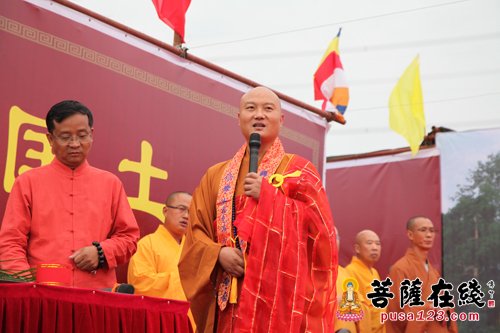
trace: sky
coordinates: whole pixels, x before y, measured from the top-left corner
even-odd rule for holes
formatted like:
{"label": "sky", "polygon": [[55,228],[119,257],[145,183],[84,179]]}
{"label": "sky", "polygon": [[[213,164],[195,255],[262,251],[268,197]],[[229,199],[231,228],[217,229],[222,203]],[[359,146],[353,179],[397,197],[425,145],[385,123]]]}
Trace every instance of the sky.
{"label": "sky", "polygon": [[[326,137],[326,157],[362,153],[409,146],[405,140],[389,128],[388,100],[397,80],[415,57],[419,55],[427,133],[434,126],[443,126],[459,131],[500,127],[500,0],[357,0],[346,1],[328,0],[254,0],[250,1],[226,0],[192,0],[186,15],[185,42],[189,53],[308,104],[320,108],[322,103],[313,99],[313,75],[326,48],[341,26],[340,55],[350,90],[350,100],[345,116],[347,122],[344,126],[333,122]],[[72,0],[77,4],[171,45],[174,32],[159,19],[151,0]]]}
{"label": "sky", "polygon": [[457,204],[458,189],[472,184],[471,176],[478,168],[478,163],[488,161],[490,156],[500,153],[500,129],[492,129],[494,130],[467,131],[456,133],[448,132],[437,135],[437,145],[440,149],[441,177],[441,195],[442,213],[446,213]]}

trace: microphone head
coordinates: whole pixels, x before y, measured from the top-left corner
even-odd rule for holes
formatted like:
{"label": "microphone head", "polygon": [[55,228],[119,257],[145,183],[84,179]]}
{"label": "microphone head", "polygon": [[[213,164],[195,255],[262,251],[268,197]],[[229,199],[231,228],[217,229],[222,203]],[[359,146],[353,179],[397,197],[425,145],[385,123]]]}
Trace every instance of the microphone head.
{"label": "microphone head", "polygon": [[127,284],[123,283],[125,284],[119,284],[115,292],[117,293],[134,294],[135,290],[134,286],[130,284]]}
{"label": "microphone head", "polygon": [[259,133],[255,132],[253,133],[251,133],[249,140],[249,146],[252,148],[260,148],[261,144],[261,138]]}

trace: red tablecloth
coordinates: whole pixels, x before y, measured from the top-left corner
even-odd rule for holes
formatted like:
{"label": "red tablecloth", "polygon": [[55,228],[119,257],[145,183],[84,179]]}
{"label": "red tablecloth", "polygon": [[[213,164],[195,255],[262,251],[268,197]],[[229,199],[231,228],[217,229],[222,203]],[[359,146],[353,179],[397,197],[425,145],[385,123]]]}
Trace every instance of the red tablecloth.
{"label": "red tablecloth", "polygon": [[157,333],[164,332],[177,332],[186,333],[191,331],[187,312],[190,305],[186,302],[168,300],[141,296],[73,288],[51,286],[28,283],[24,284],[0,283],[0,332],[12,333],[23,332],[29,333],[40,332],[46,333],[59,332],[77,332],[94,333],[101,332],[105,333],[120,332],[140,333],[145,332]]}

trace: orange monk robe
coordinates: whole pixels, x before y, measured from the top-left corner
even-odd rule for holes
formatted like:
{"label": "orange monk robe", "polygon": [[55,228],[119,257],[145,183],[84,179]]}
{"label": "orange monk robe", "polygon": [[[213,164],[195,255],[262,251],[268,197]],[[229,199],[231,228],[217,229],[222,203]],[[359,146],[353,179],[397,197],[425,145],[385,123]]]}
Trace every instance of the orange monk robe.
{"label": "orange monk robe", "polygon": [[[441,308],[434,308],[432,304],[427,299],[432,292],[431,285],[436,284],[440,278],[440,274],[428,261],[428,270],[425,266],[426,260],[420,258],[412,248],[409,248],[404,256],[391,266],[389,277],[392,281],[391,291],[394,293],[394,299],[391,299],[387,308],[387,312],[412,312],[416,315],[418,311],[439,310]],[[445,322],[431,321],[393,321],[387,320],[387,333],[445,333],[458,331],[456,322],[450,321]],[[400,304],[400,290],[401,282],[405,279],[412,281],[418,277],[422,281],[421,290],[421,300],[427,303],[426,305],[409,307],[407,304],[402,310]],[[425,311],[424,318],[427,314]],[[442,310],[447,310],[447,307]]]}
{"label": "orange monk robe", "polygon": [[[358,298],[360,301],[360,305],[364,315],[362,320],[355,322],[349,321],[345,321],[337,319],[335,321],[334,332],[341,329],[348,329],[352,333],[370,333],[371,329],[369,313],[369,309],[362,293],[358,292]],[[339,305],[342,299],[343,295],[342,291],[343,289],[343,282],[347,279],[352,277],[350,273],[344,267],[338,266],[338,273],[336,285],[337,295],[337,306]]]}
{"label": "orange monk robe", "polygon": [[[333,223],[326,196],[318,174],[311,163],[300,157],[288,154],[284,155],[275,173],[288,174],[296,170],[302,170],[302,177],[287,179],[281,189],[276,189],[267,183],[267,176],[263,182],[258,203],[254,200],[243,195],[243,180],[247,173],[249,157],[247,152],[242,161],[236,184],[237,214],[241,214],[254,202],[256,209],[246,216],[257,221],[260,232],[256,231],[256,225],[249,225],[247,220],[240,224],[250,238],[245,277],[238,280],[238,302],[236,307],[229,303],[219,317],[225,317],[227,313],[234,313],[233,322],[219,321],[218,332],[224,332],[229,330],[251,332],[277,331],[330,332],[333,327],[333,312],[334,302],[329,302],[331,295],[335,293],[337,255]],[[209,168],[194,193],[190,211],[190,225],[179,267],[182,282],[197,324],[199,332],[213,332],[216,318],[216,296],[221,278],[222,270],[218,263],[218,256],[222,245],[217,242],[217,231],[215,227],[217,194],[225,168],[230,161],[226,161]],[[281,229],[284,225],[273,227],[268,224],[284,222],[286,230]],[[282,267],[289,260],[295,261],[295,266]],[[287,239],[285,233],[296,233]]]}
{"label": "orange monk robe", "polygon": [[[65,264],[72,269],[72,286],[90,288],[112,288],[116,282],[115,268],[120,264],[127,263],[136,249],[136,244],[139,237],[139,229],[122,184],[116,176],[106,171],[92,167],[86,161],[73,170],[54,158],[52,164],[30,170],[17,177],[8,200],[0,233],[0,260],[21,259],[1,263],[1,269],[24,270],[42,263],[57,264]],[[74,251],[87,246],[91,246],[93,241],[100,241],[108,266],[98,270],[95,275],[77,268],[69,257]]]}
{"label": "orange monk robe", "polygon": [[[177,266],[185,239],[185,237],[183,237],[180,245],[163,225],[159,225],[155,232],[144,237],[138,242],[137,251],[131,258],[128,268],[128,283],[133,285],[135,289],[135,294],[185,301],[186,299],[181,283]],[[193,327],[195,328],[191,313],[190,311],[188,315],[190,317]]]}
{"label": "orange monk robe", "polygon": [[355,256],[353,256],[350,264],[346,266],[346,270],[359,282],[359,292],[364,296],[364,302],[367,306],[369,310],[368,316],[370,319],[371,332],[376,333],[386,333],[385,325],[381,321],[380,314],[386,310],[382,309],[376,308],[366,296],[369,293],[373,292],[373,288],[371,284],[373,280],[381,280],[378,271],[374,268],[367,267],[360,259]]}

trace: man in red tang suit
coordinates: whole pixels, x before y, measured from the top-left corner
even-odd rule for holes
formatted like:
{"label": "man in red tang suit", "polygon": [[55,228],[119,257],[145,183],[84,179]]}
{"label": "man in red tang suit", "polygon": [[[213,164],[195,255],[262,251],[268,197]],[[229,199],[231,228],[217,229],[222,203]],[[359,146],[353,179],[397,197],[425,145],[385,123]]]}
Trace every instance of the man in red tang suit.
{"label": "man in red tang suit", "polygon": [[[332,332],[336,299],[335,288],[337,273],[337,252],[335,230],[326,195],[319,175],[312,163],[299,156],[286,153],[278,137],[284,118],[278,96],[266,87],[256,87],[242,96],[238,115],[239,125],[246,142],[232,159],[215,165],[209,168],[194,193],[190,211],[191,226],[188,230],[179,266],[181,280],[199,332]],[[261,144],[258,156],[258,172],[249,172],[250,155],[248,144],[251,134],[256,132],[260,134]]]}
{"label": "man in red tang suit", "polygon": [[[93,114],[87,107],[78,101],[67,100],[55,104],[46,115],[47,137],[55,157],[50,164],[29,170],[17,177],[8,200],[0,232],[0,267],[5,270],[14,271],[22,271],[38,265],[37,281],[54,284],[63,283],[72,287],[95,288],[112,288],[116,282],[115,268],[120,264],[126,264],[136,249],[136,244],[139,237],[139,229],[133,213],[130,207],[121,181],[111,173],[91,166],[87,160],[87,156],[93,144]],[[44,266],[63,266],[65,270],[49,273],[39,269]],[[39,279],[42,272],[59,281]],[[63,275],[69,277],[63,280]]]}

